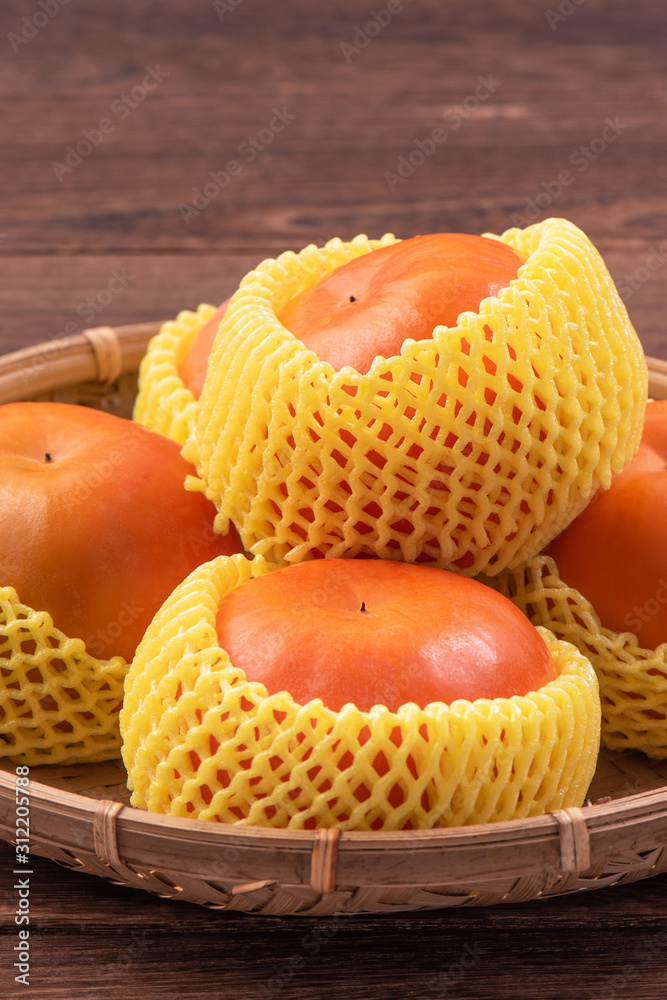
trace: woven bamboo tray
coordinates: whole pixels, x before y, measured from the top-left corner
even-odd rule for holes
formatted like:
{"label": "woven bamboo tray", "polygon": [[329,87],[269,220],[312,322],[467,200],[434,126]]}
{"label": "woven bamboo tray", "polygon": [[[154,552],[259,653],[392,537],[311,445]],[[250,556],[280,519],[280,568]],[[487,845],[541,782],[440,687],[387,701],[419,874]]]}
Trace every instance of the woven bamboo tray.
{"label": "woven bamboo tray", "polygon": [[[30,768],[30,850],[65,866],[165,897],[193,902],[212,908],[270,915],[305,913],[310,915],[411,910],[522,901],[635,881],[667,870],[667,761],[653,761],[641,754],[602,752],[586,806],[531,819],[442,830],[367,833],[240,828],[147,813],[130,807],[123,762]],[[0,358],[0,403],[24,399],[53,399],[96,407],[130,417],[139,362],[158,323],[100,329],[30,348]],[[14,765],[0,761],[0,838],[11,842],[16,833]],[[667,399],[667,363],[649,358],[651,395]]]}

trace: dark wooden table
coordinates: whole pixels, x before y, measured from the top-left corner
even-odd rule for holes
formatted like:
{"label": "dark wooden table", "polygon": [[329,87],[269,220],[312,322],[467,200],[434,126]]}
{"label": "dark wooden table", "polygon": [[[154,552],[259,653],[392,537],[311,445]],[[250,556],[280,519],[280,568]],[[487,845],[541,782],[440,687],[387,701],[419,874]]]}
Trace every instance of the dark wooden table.
{"label": "dark wooden table", "polygon": [[[667,359],[663,313],[667,272],[667,75],[665,71],[667,7],[662,0],[547,0],[543,2],[402,0],[317,4],[311,0],[217,0],[213,2],[6,0],[2,3],[0,277],[0,353],[91,327],[171,318],[179,309],[225,298],[248,269],[265,256],[339,235],[395,233],[402,237],[429,231],[497,232],[551,215],[568,217],[590,235],[607,261],[647,352]],[[14,983],[15,905],[10,849],[0,845],[1,998],[251,998],[530,998],[570,1000],[598,997],[657,998],[667,997],[667,876],[584,895],[503,907],[331,920],[302,917],[261,918],[211,912],[110,885],[36,858],[31,883],[31,986]]]}

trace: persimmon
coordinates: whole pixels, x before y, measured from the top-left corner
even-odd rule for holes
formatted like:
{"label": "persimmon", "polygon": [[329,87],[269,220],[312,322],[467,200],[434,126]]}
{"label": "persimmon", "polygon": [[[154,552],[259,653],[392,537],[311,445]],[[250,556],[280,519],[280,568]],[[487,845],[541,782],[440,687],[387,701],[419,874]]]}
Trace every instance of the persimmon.
{"label": "persimmon", "polygon": [[[537,629],[484,584],[442,570],[380,560],[313,560],[278,569],[237,554],[201,564],[168,598],[148,628],[127,675],[120,724],[132,806],[165,814],[226,823],[303,829],[392,830],[441,827],[526,817],[582,803],[595,768],[600,732],[600,699],[595,672],[583,654],[545,629]],[[483,698],[501,688],[512,696]]]}
{"label": "persimmon", "polygon": [[429,339],[436,325],[454,325],[463,311],[476,311],[484,298],[495,295],[516,276],[523,258],[510,247],[496,240],[470,234],[442,233],[414,237],[357,258],[338,268],[326,279],[292,299],[278,316],[281,323],[322,359],[328,361],[338,370],[349,364],[362,374],[368,373],[375,356],[391,357],[399,354],[403,341]]}
{"label": "persimmon", "polygon": [[0,551],[2,555],[2,584],[14,587],[23,603],[50,614],[56,627],[70,637],[84,639],[90,654],[101,659],[119,655],[129,662],[150,620],[173,588],[201,563],[216,556],[241,551],[241,544],[233,527],[224,537],[213,532],[214,507],[202,494],[186,492],[183,481],[192,470],[173,441],[122,418],[86,407],[50,402],[24,402],[0,406]]}
{"label": "persimmon", "polygon": [[243,669],[248,680],[262,682],[270,694],[285,690],[301,705],[319,697],[326,707],[338,712],[349,701],[365,712],[378,703],[394,711],[409,701],[423,708],[430,703],[526,695],[556,677],[546,644],[535,628],[508,599],[481,583],[445,570],[380,560],[329,559],[304,562],[259,577],[227,594],[219,604],[216,625],[220,646],[227,651],[234,666]]}
{"label": "persimmon", "polygon": [[[499,241],[475,235],[447,233],[414,237],[356,259],[337,269],[328,278],[292,299],[279,316],[280,321],[307,346],[338,369],[348,364],[365,374],[377,354],[388,357],[398,354],[404,339],[429,339],[436,324],[453,325],[462,311],[478,309],[481,299],[496,294],[515,277],[523,259],[516,251]],[[201,395],[211,349],[228,304],[228,298],[198,333],[179,368],[180,377],[196,398]]]}
{"label": "persimmon", "polygon": [[201,327],[189,348],[178,369],[178,373],[186,386],[197,399],[199,398],[205,381],[209,357],[221,320],[225,313],[229,302],[229,297],[218,308],[212,317]]}
{"label": "persimmon", "polygon": [[599,492],[589,507],[563,532],[556,538],[547,551],[556,561],[561,579],[582,594],[593,606],[603,626],[617,632],[633,631],[644,648],[653,649],[667,640],[667,401],[648,402],[640,448],[635,458],[615,479],[609,490]]}
{"label": "persimmon", "polygon": [[[585,235],[564,220],[550,219],[521,231],[513,228],[496,239],[478,237],[483,247],[511,258],[504,274],[477,293],[491,292],[473,307],[453,296],[454,325],[426,323],[426,338],[416,319],[411,326],[409,282],[400,277],[399,254],[450,236],[421,237],[399,243],[390,233],[375,241],[361,235],[348,243],[337,239],[264,261],[244,278],[231,301],[212,349],[206,380],[183,455],[195,465],[203,488],[219,511],[218,525],[234,522],[247,549],[282,564],[320,557],[346,557],[362,554],[492,575],[539,552],[633,456],[639,440],[648,384],[642,347],[600,256]],[[372,358],[342,356],[333,365],[311,339],[327,321],[325,307],[307,305],[335,280],[343,281],[329,312],[359,308],[358,341],[369,331]],[[399,318],[409,326],[398,331],[358,295],[363,285],[345,277],[388,260]],[[430,253],[415,268],[415,279],[448,304],[446,269],[436,277]],[[299,296],[306,327],[296,335]],[[380,328],[388,327],[390,343],[379,343]]]}

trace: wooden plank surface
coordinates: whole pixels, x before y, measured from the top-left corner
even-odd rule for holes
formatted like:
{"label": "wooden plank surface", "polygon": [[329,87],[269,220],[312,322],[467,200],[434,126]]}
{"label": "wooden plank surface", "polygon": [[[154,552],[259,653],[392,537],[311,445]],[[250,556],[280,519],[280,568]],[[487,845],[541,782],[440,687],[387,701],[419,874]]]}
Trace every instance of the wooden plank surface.
{"label": "wooden plank surface", "polygon": [[[667,875],[640,884],[517,905],[415,913],[324,918],[251,916],[210,911],[190,904],[159,900],[143,892],[106,884],[93,876],[72,874],[44,859],[32,858],[30,937],[33,959],[30,989],[8,982],[1,995],[9,1000],[32,995],[42,1000],[100,1000],[135,997],[249,1000],[258,997],[296,997],[300,1000],[366,1000],[388,996],[424,1000],[440,997],[539,1000],[573,1000],[612,996],[664,1000],[667,977]],[[10,920],[14,899],[0,901],[4,954],[9,954],[17,936]],[[0,845],[0,860],[11,865],[13,855],[5,845]]]}
{"label": "wooden plank surface", "polygon": [[[600,247],[625,295],[648,351],[659,352],[666,222],[665,200],[667,129],[662,61],[667,11],[661,0],[645,0],[637,10],[622,0],[588,0],[552,26],[541,4],[481,3],[407,0],[373,39],[369,10],[361,3],[343,0],[330,9],[304,1],[244,0],[218,15],[212,3],[192,12],[174,3],[115,4],[113,15],[90,0],[64,6],[26,42],[25,3],[8,0],[3,9],[7,35],[15,36],[0,69],[0,95],[7,138],[0,151],[4,192],[0,241],[7,299],[0,317],[0,343],[11,348],[56,336],[69,325],[100,321],[111,325],[172,316],[181,307],[224,297],[248,268],[265,256],[336,236],[392,231],[401,237],[432,230],[499,231],[519,222],[561,213],[582,227]],[[110,302],[106,290],[116,271],[124,276]],[[434,128],[445,134],[429,154]],[[235,160],[238,173],[225,170]]]}
{"label": "wooden plank surface", "polygon": [[[309,0],[232,0],[187,5],[174,0],[118,0],[114,3],[6,0],[2,7],[0,184],[0,352],[4,352],[97,325],[155,321],[229,294],[246,271],[264,257],[332,237],[437,231],[495,231],[560,214],[584,228],[605,256],[647,352],[667,359],[663,311],[667,273],[667,76],[664,66],[667,8],[662,0],[598,0],[513,3],[508,0],[415,0],[316,4]],[[18,933],[12,850],[0,844],[0,996],[108,1000],[190,997],[238,1000],[260,997],[429,1000],[436,997],[563,1000],[613,996],[661,1000],[667,995],[667,875],[617,888],[513,906],[339,919],[253,917],[213,912],[113,886],[35,857],[30,883],[31,987],[14,982],[12,963]]]}

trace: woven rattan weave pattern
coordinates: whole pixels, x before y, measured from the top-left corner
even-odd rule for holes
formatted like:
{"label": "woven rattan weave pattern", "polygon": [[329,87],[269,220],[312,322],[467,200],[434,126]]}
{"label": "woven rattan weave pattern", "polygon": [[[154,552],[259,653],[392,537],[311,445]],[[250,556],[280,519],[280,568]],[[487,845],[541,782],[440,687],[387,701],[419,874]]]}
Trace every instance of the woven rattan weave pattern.
{"label": "woven rattan weave pattern", "polygon": [[[220,909],[270,915],[298,913],[326,915],[492,905],[611,886],[641,879],[667,870],[667,850],[664,845],[667,822],[667,765],[636,754],[603,751],[590,794],[601,803],[530,820],[471,827],[460,830],[397,833],[341,834],[332,843],[327,835],[338,831],[294,834],[290,831],[263,831],[235,828],[154,815],[127,808],[126,774],[120,762],[34,768],[31,772],[31,850],[70,868],[163,896]],[[10,770],[0,770],[0,804],[14,802],[14,777]],[[0,837],[11,839],[13,814],[0,809]]]}

